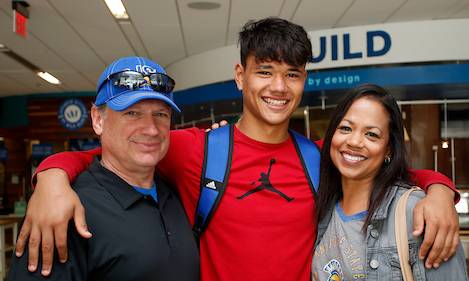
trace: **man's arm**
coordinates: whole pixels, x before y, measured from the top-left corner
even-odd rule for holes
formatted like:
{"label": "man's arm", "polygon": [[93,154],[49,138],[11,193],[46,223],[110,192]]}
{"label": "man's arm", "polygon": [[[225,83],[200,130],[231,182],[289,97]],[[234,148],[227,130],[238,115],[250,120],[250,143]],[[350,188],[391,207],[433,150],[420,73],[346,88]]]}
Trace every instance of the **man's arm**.
{"label": "man's arm", "polygon": [[409,169],[409,174],[413,182],[424,190],[428,193],[430,186],[434,184],[439,184],[448,188],[454,192],[447,194],[453,199],[456,204],[460,199],[460,195],[453,182],[449,178],[442,174],[438,172],[431,170],[419,170]]}
{"label": "man's arm", "polygon": [[424,234],[424,239],[421,247],[419,251],[419,257],[423,260],[426,256],[425,266],[429,268],[433,267],[437,268],[444,261],[448,260],[456,251],[459,240],[459,222],[454,203],[459,200],[459,194],[451,180],[439,173],[429,170],[411,170],[410,174],[416,184],[421,187],[427,192],[427,196],[418,203],[414,209],[414,236]]}
{"label": "man's arm", "polygon": [[68,152],[63,152],[54,154],[50,156],[43,160],[37,168],[32,178],[33,187],[37,181],[37,177],[38,173],[39,173],[52,168],[58,168],[64,170],[68,176],[70,181],[71,182],[92,163],[94,156],[101,154],[101,148],[99,147],[94,149],[86,151]]}
{"label": "man's arm", "polygon": [[70,181],[73,181],[91,163],[94,156],[101,153],[101,149],[96,149],[84,152],[66,152],[55,154],[45,159],[39,166],[33,178],[33,183],[37,181],[37,186],[29,201],[26,216],[18,238],[15,252],[18,257],[22,255],[27,243],[29,248],[28,259],[28,270],[33,271],[37,270],[39,251],[41,245],[42,257],[42,268],[41,273],[46,276],[50,274],[53,259],[54,245],[56,245],[60,261],[65,263],[68,254],[67,245],[67,228],[69,220],[74,218],[75,225],[79,234],[85,238],[91,237],[91,233],[87,230],[84,214],[84,210],[77,195],[70,187]]}

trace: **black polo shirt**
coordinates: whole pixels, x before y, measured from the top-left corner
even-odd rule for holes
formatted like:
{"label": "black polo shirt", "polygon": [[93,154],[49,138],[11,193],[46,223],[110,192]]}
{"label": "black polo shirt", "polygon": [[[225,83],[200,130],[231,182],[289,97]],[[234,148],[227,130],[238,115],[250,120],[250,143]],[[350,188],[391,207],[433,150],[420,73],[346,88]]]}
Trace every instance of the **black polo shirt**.
{"label": "black polo shirt", "polygon": [[[74,187],[85,209],[88,226],[93,235],[89,240],[80,237],[74,226],[70,223],[68,234],[69,260],[64,264],[60,264],[55,255],[53,271],[48,279],[65,281],[70,280],[135,280],[194,281],[199,280],[199,256],[195,240],[183,209],[176,195],[161,181],[157,179],[158,204],[151,197],[142,195],[114,173],[105,168],[95,159],[92,165],[76,179]],[[13,257],[9,280],[40,280],[40,267],[37,272],[32,274],[27,271],[27,252],[19,259]]]}

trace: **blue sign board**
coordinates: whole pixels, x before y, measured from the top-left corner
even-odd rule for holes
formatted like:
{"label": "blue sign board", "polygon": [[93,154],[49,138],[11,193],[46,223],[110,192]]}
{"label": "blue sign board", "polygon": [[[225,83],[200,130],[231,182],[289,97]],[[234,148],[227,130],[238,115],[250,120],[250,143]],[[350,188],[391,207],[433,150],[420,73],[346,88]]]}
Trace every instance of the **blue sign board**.
{"label": "blue sign board", "polygon": [[43,158],[53,154],[53,145],[51,144],[33,144],[32,147],[32,158]]}
{"label": "blue sign board", "polygon": [[309,71],[307,80],[305,84],[305,91],[331,90],[338,89],[348,89],[364,83],[373,83],[382,86],[412,85],[431,84],[448,84],[469,83],[469,64],[445,64],[443,65],[407,66],[393,67],[381,67],[360,69],[310,72]]}

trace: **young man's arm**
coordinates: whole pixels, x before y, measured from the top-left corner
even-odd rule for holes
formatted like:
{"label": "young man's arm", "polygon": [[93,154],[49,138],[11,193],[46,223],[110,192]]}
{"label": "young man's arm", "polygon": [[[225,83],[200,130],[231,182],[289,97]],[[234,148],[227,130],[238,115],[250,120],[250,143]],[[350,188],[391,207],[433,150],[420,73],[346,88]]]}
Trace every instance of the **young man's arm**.
{"label": "young man's arm", "polygon": [[419,257],[423,260],[426,256],[425,265],[427,268],[438,267],[444,259],[444,262],[455,253],[459,242],[459,225],[458,216],[454,204],[459,201],[460,195],[451,180],[445,176],[437,172],[429,170],[409,170],[410,174],[415,184],[421,187],[427,192],[427,196],[418,203],[414,209],[414,236],[424,234],[424,239],[419,252]]}
{"label": "young man's arm", "polygon": [[453,201],[453,205],[459,201],[460,195],[453,182],[449,178],[442,174],[438,172],[432,170],[428,170],[418,169],[420,170],[409,169],[409,174],[413,182],[420,187],[425,190],[428,194],[431,186],[438,184],[441,186],[445,186],[445,188],[449,188],[452,192],[448,193]]}
{"label": "young man's arm", "polygon": [[30,198],[25,219],[18,237],[15,253],[18,257],[22,256],[27,243],[29,248],[28,257],[28,270],[35,271],[38,265],[39,249],[41,245],[42,259],[42,274],[47,276],[51,270],[55,243],[60,261],[65,262],[68,256],[67,241],[67,226],[70,219],[74,218],[75,225],[79,234],[85,238],[92,237],[87,228],[84,213],[84,209],[78,197],[69,184],[92,163],[94,156],[101,154],[101,148],[80,152],[64,152],[55,154],[45,159],[38,167],[32,179],[33,184],[37,182],[37,188]]}
{"label": "young man's arm", "polygon": [[68,233],[68,240],[70,251],[70,257],[68,263],[59,263],[55,258],[54,265],[54,272],[49,274],[47,278],[43,277],[45,269],[39,266],[37,270],[33,272],[28,271],[27,267],[28,265],[28,248],[25,249],[26,254],[21,257],[12,257],[8,274],[8,280],[11,281],[46,280],[59,281],[84,281],[88,280],[87,275],[88,270],[87,255],[87,241],[79,236],[75,229],[70,225]]}
{"label": "young man's arm", "polygon": [[48,157],[43,161],[40,164],[37,168],[36,171],[32,177],[32,183],[34,187],[37,181],[37,174],[46,170],[54,168],[58,168],[65,171],[67,176],[69,177],[70,182],[73,182],[77,176],[87,168],[92,162],[94,157],[101,154],[101,148],[99,147],[94,149],[85,151],[69,152],[63,152],[54,154]]}

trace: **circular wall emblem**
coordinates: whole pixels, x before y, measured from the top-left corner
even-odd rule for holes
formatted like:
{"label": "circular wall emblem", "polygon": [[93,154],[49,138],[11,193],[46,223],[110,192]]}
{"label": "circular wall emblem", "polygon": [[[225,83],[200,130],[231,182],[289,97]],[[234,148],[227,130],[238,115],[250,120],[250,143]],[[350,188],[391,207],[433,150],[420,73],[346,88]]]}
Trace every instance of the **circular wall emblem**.
{"label": "circular wall emblem", "polygon": [[67,99],[60,107],[58,113],[58,118],[60,123],[67,129],[72,130],[80,129],[88,118],[88,113],[86,108],[84,104],[81,100],[77,99]]}

